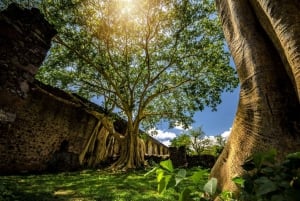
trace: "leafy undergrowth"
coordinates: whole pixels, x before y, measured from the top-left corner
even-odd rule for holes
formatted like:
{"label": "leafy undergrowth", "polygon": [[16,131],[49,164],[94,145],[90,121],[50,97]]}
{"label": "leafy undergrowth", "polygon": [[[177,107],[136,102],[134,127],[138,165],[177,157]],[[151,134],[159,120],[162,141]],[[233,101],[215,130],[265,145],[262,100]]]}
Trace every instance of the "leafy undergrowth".
{"label": "leafy undergrowth", "polygon": [[[168,189],[162,194],[158,194],[157,189],[156,177],[154,175],[149,177],[144,177],[145,171],[138,171],[127,173],[113,173],[101,171],[84,170],[86,171],[68,173],[50,174],[36,175],[0,176],[0,200],[7,201],[67,201],[148,201],[173,201],[178,199],[175,189]],[[190,173],[197,170],[189,170]],[[208,175],[208,171],[203,173]]]}

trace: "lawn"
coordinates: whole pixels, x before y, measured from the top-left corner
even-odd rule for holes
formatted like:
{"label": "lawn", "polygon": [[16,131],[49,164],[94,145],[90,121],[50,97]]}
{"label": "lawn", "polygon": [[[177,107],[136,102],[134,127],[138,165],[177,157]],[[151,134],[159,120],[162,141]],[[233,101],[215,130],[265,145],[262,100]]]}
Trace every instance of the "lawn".
{"label": "lawn", "polygon": [[[161,195],[156,192],[157,186],[155,174],[145,177],[144,175],[147,171],[133,171],[129,173],[113,173],[105,171],[87,170],[82,171],[67,173],[32,175],[4,176],[0,176],[0,200],[7,201],[73,201],[176,201],[178,195],[173,188],[169,189]],[[207,181],[208,171],[204,171],[203,180],[203,184]],[[190,175],[198,169],[187,170]]]}

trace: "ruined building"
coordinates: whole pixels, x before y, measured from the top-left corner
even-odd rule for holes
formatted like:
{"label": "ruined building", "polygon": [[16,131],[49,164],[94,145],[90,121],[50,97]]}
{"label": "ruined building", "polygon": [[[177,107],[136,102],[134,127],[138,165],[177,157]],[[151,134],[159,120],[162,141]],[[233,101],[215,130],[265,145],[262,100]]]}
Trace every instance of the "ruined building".
{"label": "ruined building", "polygon": [[[31,10],[21,9],[15,5],[11,5],[8,9],[0,13],[0,162],[0,174],[43,171],[55,164],[50,164],[63,158],[66,164],[60,168],[69,170],[77,168],[78,158],[81,166],[95,167],[110,158],[118,156],[119,147],[117,142],[93,115],[93,111],[102,112],[100,107],[77,96],[43,84],[35,80],[34,76],[50,48],[51,38],[55,36],[56,32],[51,25],[46,22],[38,10],[33,8]],[[146,147],[146,155],[155,155],[160,156],[168,154],[168,148],[148,135],[144,140]],[[124,128],[124,120],[120,119],[115,122],[115,127],[120,133]]]}

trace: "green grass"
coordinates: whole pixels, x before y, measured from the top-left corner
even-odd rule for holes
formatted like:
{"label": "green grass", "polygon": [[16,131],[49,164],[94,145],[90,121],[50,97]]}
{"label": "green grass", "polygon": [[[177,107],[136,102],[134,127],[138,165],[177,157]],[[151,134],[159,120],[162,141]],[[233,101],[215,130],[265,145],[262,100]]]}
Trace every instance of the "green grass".
{"label": "green grass", "polygon": [[[112,173],[104,171],[84,170],[86,171],[67,173],[18,176],[0,176],[0,201],[72,201],[174,201],[178,199],[176,191],[173,189],[168,189],[165,193],[161,195],[156,192],[157,186],[155,175],[144,177],[145,171],[136,171],[128,173]],[[207,178],[205,174],[203,183],[205,183]],[[195,170],[189,170],[190,175]]]}

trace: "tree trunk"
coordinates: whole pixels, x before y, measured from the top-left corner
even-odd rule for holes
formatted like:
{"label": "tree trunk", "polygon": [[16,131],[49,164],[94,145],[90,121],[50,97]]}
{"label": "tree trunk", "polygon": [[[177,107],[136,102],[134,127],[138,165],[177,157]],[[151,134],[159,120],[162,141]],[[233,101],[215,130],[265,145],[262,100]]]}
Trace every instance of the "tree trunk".
{"label": "tree trunk", "polygon": [[[94,129],[89,138],[89,139],[84,147],[82,152],[80,153],[79,158],[80,165],[83,165],[84,161],[89,150],[93,150],[94,144],[98,134],[101,124],[101,123],[99,120],[96,124],[96,125]],[[89,163],[88,161],[87,163]]]}
{"label": "tree trunk", "polygon": [[280,55],[290,79],[291,80],[298,95],[298,99],[300,99],[300,13],[300,1],[292,0],[278,0],[274,1],[270,0],[250,0],[253,7],[260,23],[269,36],[276,48]]}
{"label": "tree trunk", "polygon": [[217,7],[219,12],[225,36],[234,60],[237,70],[241,87],[239,103],[231,134],[225,147],[212,170],[211,176],[217,178],[220,190],[226,190],[235,191],[238,189],[231,179],[244,173],[241,166],[249,156],[256,152],[267,150],[273,148],[278,150],[279,160],[286,154],[292,152],[299,151],[300,147],[300,118],[299,93],[300,37],[299,22],[300,18],[299,13],[299,3],[293,0],[255,0],[216,0]]}
{"label": "tree trunk", "polygon": [[112,169],[121,169],[125,171],[129,169],[133,169],[138,168],[144,165],[145,145],[143,141],[143,140],[138,137],[139,132],[139,128],[135,126],[128,125],[127,130],[125,136],[126,136],[120,143],[120,156],[118,160],[109,168]]}
{"label": "tree trunk", "polygon": [[107,143],[109,134],[109,132],[102,124],[100,120],[96,123],[96,125],[86,144],[84,146],[83,150],[79,156],[79,160],[80,164],[85,166],[88,167],[92,167],[94,168],[102,162],[106,160],[108,155],[108,151],[111,145],[112,147],[113,145]]}

